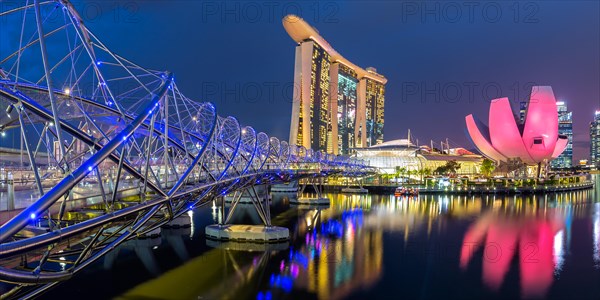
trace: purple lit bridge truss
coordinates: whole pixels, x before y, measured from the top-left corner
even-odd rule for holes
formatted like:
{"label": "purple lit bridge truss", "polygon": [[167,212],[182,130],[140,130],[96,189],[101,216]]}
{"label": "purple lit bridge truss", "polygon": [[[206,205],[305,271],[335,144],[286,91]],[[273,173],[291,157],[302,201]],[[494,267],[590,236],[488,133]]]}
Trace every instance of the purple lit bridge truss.
{"label": "purple lit bridge truss", "polygon": [[[376,173],[363,162],[352,158],[335,156],[292,145],[247,126],[241,126],[235,117],[219,117],[214,104],[195,101],[184,96],[178,88],[171,73],[146,69],[114,53],[87,28],[72,4],[67,1],[24,1],[20,4],[3,2],[0,8],[0,27],[2,38],[0,46],[0,128],[2,147],[6,148],[10,138],[19,145],[20,161],[12,172],[26,179],[19,194],[27,193],[31,202],[19,210],[0,227],[0,281],[12,283],[12,288],[3,292],[5,296],[33,296],[70,277],[122,243],[164,225],[188,211],[217,197],[256,185],[287,182],[300,179],[335,175],[359,177]],[[89,205],[89,198],[98,200],[93,206],[103,212],[79,221],[70,217],[74,210]],[[69,256],[60,269],[52,268],[58,258]]]}

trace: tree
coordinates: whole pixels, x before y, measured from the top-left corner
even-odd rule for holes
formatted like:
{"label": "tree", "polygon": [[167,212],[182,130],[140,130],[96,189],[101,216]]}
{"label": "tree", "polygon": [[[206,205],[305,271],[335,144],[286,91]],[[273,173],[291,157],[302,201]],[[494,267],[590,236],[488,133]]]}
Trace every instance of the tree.
{"label": "tree", "polygon": [[445,165],[437,167],[434,172],[438,174],[449,175],[458,173],[457,172],[461,167],[460,163],[459,163],[454,160],[448,160]]}
{"label": "tree", "polygon": [[432,170],[429,168],[424,168],[423,170],[422,168],[423,174],[423,175],[428,176],[432,175]]}
{"label": "tree", "polygon": [[407,173],[407,175],[409,178],[409,180],[411,176],[415,176],[418,175],[418,171],[416,170],[409,170],[405,173]]}
{"label": "tree", "polygon": [[451,160],[447,162],[445,166],[449,174],[456,174],[457,172],[461,167],[460,163],[459,163],[454,160]]}
{"label": "tree", "polygon": [[447,174],[447,169],[445,165],[444,166],[440,166],[435,169],[434,172],[435,174],[442,175]]}
{"label": "tree", "polygon": [[480,169],[480,171],[484,176],[489,177],[490,177],[496,167],[494,162],[491,160],[487,158],[485,158],[482,162]]}
{"label": "tree", "polygon": [[397,166],[395,169],[396,173],[396,178],[401,177],[403,177],[404,174],[406,174],[407,170],[405,167],[401,167]]}
{"label": "tree", "polygon": [[417,171],[417,174],[420,175],[420,181],[423,182],[423,177],[431,175],[432,172],[431,169],[427,168],[422,168]]}

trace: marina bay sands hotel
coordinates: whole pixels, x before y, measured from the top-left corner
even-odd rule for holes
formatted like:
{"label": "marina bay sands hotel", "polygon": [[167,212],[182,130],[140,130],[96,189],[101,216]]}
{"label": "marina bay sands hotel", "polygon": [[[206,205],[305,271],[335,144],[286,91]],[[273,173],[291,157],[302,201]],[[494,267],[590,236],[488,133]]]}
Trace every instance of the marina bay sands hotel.
{"label": "marina bay sands hotel", "polygon": [[289,143],[335,154],[349,154],[350,149],[355,148],[369,147],[383,142],[384,134],[384,114],[386,78],[376,72],[375,68],[362,69],[346,59],[333,49],[325,39],[319,35],[318,31],[302,19],[294,15],[288,15],[283,20],[283,26],[294,41],[298,43],[295,52],[295,62],[292,116]]}

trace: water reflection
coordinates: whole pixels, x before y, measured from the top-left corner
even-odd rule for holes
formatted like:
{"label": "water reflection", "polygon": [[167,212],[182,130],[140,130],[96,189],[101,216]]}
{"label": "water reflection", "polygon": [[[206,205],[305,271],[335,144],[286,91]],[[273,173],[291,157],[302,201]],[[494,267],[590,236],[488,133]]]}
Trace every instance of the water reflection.
{"label": "water reflection", "polygon": [[176,257],[183,263],[189,260],[190,256],[185,246],[184,239],[189,238],[192,231],[192,227],[184,227],[180,228],[163,228],[161,231],[161,237],[145,238],[134,239],[126,242],[107,254],[104,259],[103,265],[104,269],[109,270],[113,269],[118,261],[119,257],[122,252],[134,252],[148,273],[154,276],[160,275],[163,271],[159,266],[159,258],[156,257],[155,251],[162,245],[168,245],[174,252]]}
{"label": "water reflection", "polygon": [[[250,247],[248,243],[209,243],[204,238],[204,226],[219,221],[221,203],[197,209],[191,216],[192,228],[179,230],[163,230],[161,239],[133,242],[108,255],[102,272],[66,284],[48,295],[56,297],[77,286],[94,287],[99,278],[117,276],[120,290],[101,295],[111,298],[119,295],[123,298],[211,299],[216,298],[250,299],[311,298],[326,299],[403,296],[407,298],[435,299],[488,298],[565,298],[575,290],[581,291],[579,296],[597,299],[600,293],[596,278],[600,278],[600,203],[596,203],[596,191],[581,191],[572,193],[531,196],[421,195],[417,197],[396,197],[389,195],[327,195],[331,201],[330,206],[294,206],[289,203],[291,195],[273,195],[271,209],[274,225],[289,227],[291,236],[290,242],[279,247]],[[252,205],[241,203],[231,220],[236,222],[261,223]],[[127,275],[133,270],[137,272],[137,276]]]}
{"label": "water reflection", "polygon": [[492,289],[496,291],[500,288],[507,273],[514,256],[518,254],[522,291],[522,295],[527,298],[544,296],[552,283],[555,266],[559,268],[562,262],[564,219],[560,214],[550,211],[543,217],[527,216],[520,218],[512,218],[492,212],[488,212],[472,225],[466,233],[463,241],[460,262],[461,268],[466,269],[474,253],[482,248],[483,254],[483,282]]}
{"label": "water reflection", "polygon": [[[384,233],[389,231],[396,239],[400,233],[406,249],[411,243],[411,238],[432,237],[435,230],[437,236],[456,229],[456,222],[464,222],[469,224],[458,242],[458,254],[455,259],[458,272],[480,267],[481,280],[485,289],[496,294],[505,283],[511,268],[518,268],[518,286],[510,286],[509,290],[517,290],[522,298],[542,298],[546,296],[556,277],[562,272],[571,246],[573,217],[586,217],[589,211],[590,190],[551,195],[507,196],[473,196],[423,195],[416,197],[328,195],[332,200],[331,208],[299,210],[294,232],[295,247],[289,250],[287,256],[278,263],[279,268],[270,274],[268,286],[258,292],[257,299],[266,299],[300,291],[313,293],[320,299],[343,298],[359,290],[369,290],[383,277]],[[594,261],[600,265],[600,205],[594,204]],[[473,260],[479,260],[482,264],[474,264]]]}
{"label": "water reflection", "polygon": [[[538,197],[534,196],[527,198],[515,197],[511,198],[494,199],[489,207],[468,229],[464,235],[460,257],[460,268],[466,270],[477,253],[482,262],[482,278],[485,285],[493,291],[499,291],[511,267],[512,261],[517,261],[519,272],[521,298],[542,298],[546,296],[555,278],[563,269],[566,254],[570,248],[572,236],[572,225],[574,214],[585,215],[585,205],[581,205],[586,199],[590,199],[589,190],[570,193]],[[595,203],[594,232],[598,232],[597,222],[598,218],[598,204]],[[598,251],[597,246],[594,253],[596,259]],[[593,238],[597,242],[597,233]]]}
{"label": "water reflection", "polygon": [[346,297],[356,290],[370,287],[381,277],[383,256],[383,239],[381,231],[374,231],[364,226],[365,209],[370,207],[370,201],[363,201],[371,198],[363,196],[340,196],[339,201],[333,201],[334,205],[329,208],[317,208],[298,211],[298,218],[291,238],[297,242],[278,263],[278,267],[269,277],[268,287],[258,292],[257,299],[269,299],[281,293],[285,294],[299,291],[312,293],[321,299],[337,299]]}

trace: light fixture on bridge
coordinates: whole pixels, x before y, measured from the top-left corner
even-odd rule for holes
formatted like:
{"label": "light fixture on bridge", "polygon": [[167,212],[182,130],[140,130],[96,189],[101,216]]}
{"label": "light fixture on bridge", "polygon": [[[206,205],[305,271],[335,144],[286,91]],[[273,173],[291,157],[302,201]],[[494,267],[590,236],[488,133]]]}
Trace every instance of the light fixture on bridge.
{"label": "light fixture on bridge", "polygon": [[68,88],[66,88],[63,90],[65,95],[70,96],[71,93],[71,89],[67,87]]}
{"label": "light fixture on bridge", "polygon": [[6,136],[6,132],[4,131],[3,130],[0,134],[3,138],[4,137]]}
{"label": "light fixture on bridge", "polygon": [[49,122],[48,125],[49,126],[51,127],[54,126],[54,122]]}
{"label": "light fixture on bridge", "polygon": [[12,104],[10,105],[6,108],[6,113],[9,118],[11,118],[11,115],[10,115],[14,107]]}

